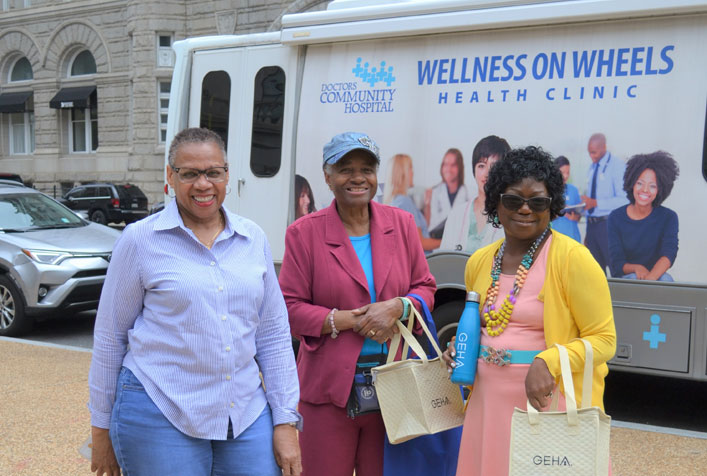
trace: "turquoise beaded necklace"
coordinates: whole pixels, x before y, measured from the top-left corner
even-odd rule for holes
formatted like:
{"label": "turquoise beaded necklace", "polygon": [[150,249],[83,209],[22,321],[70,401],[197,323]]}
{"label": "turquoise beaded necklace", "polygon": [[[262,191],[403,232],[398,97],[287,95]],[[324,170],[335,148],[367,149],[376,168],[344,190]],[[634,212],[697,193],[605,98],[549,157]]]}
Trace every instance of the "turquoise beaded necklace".
{"label": "turquoise beaded necklace", "polygon": [[518,268],[511,291],[506,297],[497,311],[495,303],[499,294],[501,267],[506,243],[505,239],[494,259],[491,274],[492,282],[488,290],[485,304],[483,310],[483,314],[487,331],[489,336],[494,337],[503,333],[509,322],[515,304],[518,296],[525,282],[529,270],[534,260],[534,256],[538,248],[549,231],[547,227],[543,232],[532,244],[528,250],[524,255]]}

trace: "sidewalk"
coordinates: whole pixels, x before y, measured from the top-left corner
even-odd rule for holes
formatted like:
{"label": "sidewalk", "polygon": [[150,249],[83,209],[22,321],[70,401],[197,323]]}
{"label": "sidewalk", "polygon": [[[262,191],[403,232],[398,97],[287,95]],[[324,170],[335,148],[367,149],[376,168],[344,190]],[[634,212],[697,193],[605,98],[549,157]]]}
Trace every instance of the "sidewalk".
{"label": "sidewalk", "polygon": [[[87,379],[91,353],[29,344],[0,339],[0,476],[91,476],[90,464],[78,454],[78,448],[90,433],[90,419],[86,404],[88,397]],[[611,451],[614,476],[627,476],[704,475],[707,467],[707,440],[622,428],[612,428]],[[258,476],[255,468],[252,476]]]}

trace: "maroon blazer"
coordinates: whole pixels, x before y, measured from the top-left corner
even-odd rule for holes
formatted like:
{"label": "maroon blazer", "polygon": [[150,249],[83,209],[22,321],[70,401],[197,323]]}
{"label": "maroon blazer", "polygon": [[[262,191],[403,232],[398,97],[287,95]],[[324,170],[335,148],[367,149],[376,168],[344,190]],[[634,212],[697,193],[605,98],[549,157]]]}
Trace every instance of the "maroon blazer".
{"label": "maroon blazer", "polygon": [[[351,388],[357,359],[363,346],[364,338],[352,330],[342,331],[336,340],[328,334],[322,335],[321,330],[327,315],[332,308],[347,310],[355,309],[371,302],[366,277],[333,201],[329,207],[299,219],[288,227],[286,235],[286,249],[279,277],[280,285],[288,308],[291,331],[301,342],[297,359],[301,400],[312,404],[332,403],[340,407],[345,407]],[[430,272],[419,238],[418,231],[411,213],[371,201],[370,206],[370,228],[374,282],[378,302],[413,293],[420,295],[432,310],[436,283]]]}

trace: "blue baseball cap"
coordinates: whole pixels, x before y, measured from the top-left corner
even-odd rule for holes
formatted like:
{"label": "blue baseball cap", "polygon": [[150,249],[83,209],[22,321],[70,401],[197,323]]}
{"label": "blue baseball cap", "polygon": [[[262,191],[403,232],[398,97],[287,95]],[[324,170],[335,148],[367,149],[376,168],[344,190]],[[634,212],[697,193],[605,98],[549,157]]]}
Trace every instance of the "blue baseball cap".
{"label": "blue baseball cap", "polygon": [[379,164],[380,160],[379,153],[379,148],[373,139],[366,134],[354,132],[344,132],[333,137],[330,142],[324,145],[323,150],[323,164],[333,164],[339,161],[345,155],[354,150],[362,150],[372,155]]}

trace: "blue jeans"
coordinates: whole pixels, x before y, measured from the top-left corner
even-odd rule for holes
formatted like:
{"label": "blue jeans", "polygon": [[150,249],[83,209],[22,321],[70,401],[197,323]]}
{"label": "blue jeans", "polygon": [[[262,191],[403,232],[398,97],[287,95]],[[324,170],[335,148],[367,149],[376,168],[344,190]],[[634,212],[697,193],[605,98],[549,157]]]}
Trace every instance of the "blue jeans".
{"label": "blue jeans", "polygon": [[269,405],[251,426],[233,440],[232,433],[227,440],[210,440],[190,437],[176,429],[163,415],[146,393],[143,386],[130,370],[123,366],[119,376],[110,427],[110,435],[116,456],[124,476],[180,475],[189,476],[250,476],[254,474],[271,476],[281,476],[282,472],[274,458],[272,442],[273,430],[271,413]]}
{"label": "blue jeans", "polygon": [[[657,281],[666,282],[674,282],[674,280],[671,275],[666,272],[662,275],[661,276]],[[623,276],[621,277],[624,279],[638,279],[636,273],[631,273]]]}

